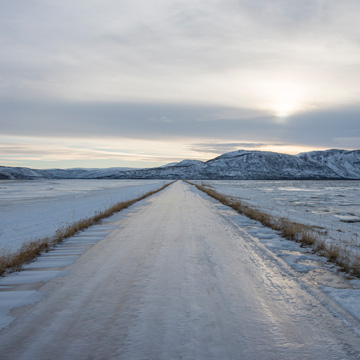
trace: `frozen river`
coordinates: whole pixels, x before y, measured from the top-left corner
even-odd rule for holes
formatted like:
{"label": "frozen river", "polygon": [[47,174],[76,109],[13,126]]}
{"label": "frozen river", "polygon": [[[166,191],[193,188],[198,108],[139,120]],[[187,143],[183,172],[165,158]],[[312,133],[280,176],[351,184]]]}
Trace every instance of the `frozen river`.
{"label": "frozen river", "polygon": [[97,212],[101,211],[119,202],[134,199],[150,191],[158,189],[169,181],[151,180],[43,180],[39,181],[0,181],[0,249],[16,250],[25,242],[54,235],[56,230],[84,218],[93,216]]}

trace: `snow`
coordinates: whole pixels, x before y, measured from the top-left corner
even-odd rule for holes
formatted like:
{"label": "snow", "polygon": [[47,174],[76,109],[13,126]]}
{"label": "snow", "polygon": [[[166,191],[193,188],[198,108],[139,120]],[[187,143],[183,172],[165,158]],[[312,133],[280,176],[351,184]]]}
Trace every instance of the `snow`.
{"label": "snow", "polygon": [[[91,247],[105,238],[114,227],[108,225],[108,220],[104,220],[101,224],[89,228],[75,235],[66,241],[56,247],[51,251],[43,254],[34,261],[24,265],[22,271],[11,273],[4,277],[0,278],[0,329],[9,325],[12,321],[13,317],[9,315],[11,309],[25,305],[31,304],[42,299],[43,294],[35,291],[45,283],[51,279],[61,276],[65,276],[71,273],[64,269],[74,262]],[[120,212],[110,218],[112,219],[120,219],[124,216]]]}
{"label": "snow", "polygon": [[[360,322],[357,307],[353,305],[351,316],[329,297],[329,288],[342,290],[342,299],[354,300],[360,288],[357,283],[346,280],[344,276],[335,272],[318,257],[307,257],[305,250],[295,243],[282,239],[274,232],[224,206],[187,184],[179,181],[163,191],[108,219],[105,223],[92,227],[65,243],[51,255],[34,262],[32,271],[45,273],[55,266],[64,252],[82,248],[85,252],[71,265],[59,270],[68,273],[53,278],[36,290],[27,289],[41,295],[36,303],[29,299],[27,306],[15,309],[10,313],[15,319],[0,332],[0,348],[3,359],[169,359],[350,359],[360,357]],[[12,281],[0,281],[0,303],[16,293],[20,282],[16,280],[15,291],[11,291]],[[43,260],[49,261],[48,268],[40,266]],[[28,282],[25,275],[23,286],[32,286]],[[299,269],[293,267],[285,259],[291,260]],[[85,249],[89,240],[92,245]]]}
{"label": "snow", "polygon": [[325,165],[336,173],[340,175],[344,178],[348,178],[359,179],[359,160],[360,150],[348,151],[344,150],[332,149],[331,150],[321,151],[316,151],[305,153],[301,153],[297,155],[299,158],[316,163],[321,166]]}
{"label": "snow", "polygon": [[[333,243],[340,246],[345,246],[352,251],[357,254],[360,248],[360,181],[354,181],[268,181],[241,181],[237,180],[229,181],[216,181],[206,180],[205,184],[212,186],[216,191],[243,202],[277,217],[283,217],[299,223],[317,227],[328,244]],[[196,183],[203,184],[202,180]]]}
{"label": "snow", "polygon": [[5,288],[12,288],[5,285],[10,285],[29,284],[34,283],[45,282],[57,276],[61,276],[61,270],[33,271],[27,270],[23,270],[23,271],[10,274],[3,278],[1,278],[1,289]]}
{"label": "snow", "polygon": [[324,287],[324,291],[326,292],[338,302],[345,308],[349,310],[354,316],[359,317],[360,311],[360,289],[338,289],[330,287]]}
{"label": "snow", "polygon": [[227,153],[205,162],[197,160],[184,160],[180,162],[168,164],[157,168],[139,169],[112,168],[108,169],[53,169],[41,170],[22,168],[0,167],[0,179],[28,179],[32,178],[75,179],[98,179],[102,178],[125,179],[255,179],[360,179],[360,150],[350,151],[333,149],[328,151],[303,153],[298,155],[292,155],[263,151],[255,151],[239,150]]}
{"label": "snow", "polygon": [[27,290],[29,291],[23,290],[25,291],[2,291],[0,294],[1,301],[0,302],[0,329],[10,324],[13,319],[8,313],[10,309],[26,305],[29,305],[41,300],[42,294],[34,290]]}
{"label": "snow", "polygon": [[120,173],[118,172],[133,170],[133,168],[104,168],[106,169],[98,168],[82,168],[60,169],[44,169],[40,170],[36,169],[32,169],[21,167],[8,167],[0,166],[0,178],[5,178],[10,180],[23,179],[42,179],[40,178],[49,179],[95,179],[109,176]]}
{"label": "snow", "polygon": [[0,181],[0,249],[13,251],[21,247],[22,243],[54,235],[57,230],[78,220],[95,215],[95,213],[103,210],[118,202],[134,199],[146,193],[158,189],[167,182],[156,180],[30,180],[26,181]]}

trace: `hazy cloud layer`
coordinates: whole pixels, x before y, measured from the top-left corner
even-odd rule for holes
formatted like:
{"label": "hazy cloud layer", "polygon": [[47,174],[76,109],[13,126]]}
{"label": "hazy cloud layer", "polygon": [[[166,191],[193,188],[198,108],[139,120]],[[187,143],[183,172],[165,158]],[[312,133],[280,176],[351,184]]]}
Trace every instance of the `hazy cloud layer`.
{"label": "hazy cloud layer", "polygon": [[[166,141],[176,139],[202,158],[216,152],[238,147],[263,148],[268,145],[319,148],[359,148],[360,84],[360,2],[356,0],[272,0],[191,0],[118,1],[112,0],[89,0],[52,2],[19,0],[0,3],[0,43],[3,50],[0,55],[0,126],[2,135],[19,137],[13,141],[30,149],[31,138],[105,139],[109,138]],[[153,160],[167,155],[160,145],[153,153]]]}
{"label": "hazy cloud layer", "polygon": [[[146,139],[182,138],[193,139],[206,138],[214,140],[221,139],[230,141],[241,140],[239,145],[250,142],[255,143],[273,142],[286,144],[291,143],[335,147],[337,138],[355,137],[360,136],[359,120],[360,116],[360,109],[350,107],[334,108],[326,110],[295,115],[283,120],[273,117],[260,116],[254,113],[254,117],[249,117],[249,111],[212,106],[135,103],[44,103],[26,102],[18,103],[9,101],[0,104],[0,115],[2,119],[2,135],[20,135],[44,137],[94,138],[105,137],[133,138]],[[228,113],[232,114],[229,119]]]}
{"label": "hazy cloud layer", "polygon": [[[269,146],[269,143],[219,143],[214,142],[210,143],[193,144],[192,147],[193,150],[202,153],[206,152],[207,153],[222,154],[228,152],[234,151],[240,149],[245,149],[249,150],[265,148]],[[271,146],[277,147],[276,146],[280,147],[288,145],[283,143],[278,144],[270,142]]]}

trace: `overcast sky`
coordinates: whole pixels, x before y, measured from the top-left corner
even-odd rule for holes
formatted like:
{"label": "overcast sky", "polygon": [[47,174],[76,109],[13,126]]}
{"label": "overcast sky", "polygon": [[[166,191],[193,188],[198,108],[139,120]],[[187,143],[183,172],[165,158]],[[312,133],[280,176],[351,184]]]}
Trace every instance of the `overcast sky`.
{"label": "overcast sky", "polygon": [[122,166],[140,167],[155,166],[187,158],[207,160],[225,152],[240,149],[268,150],[294,154],[304,151],[333,148],[360,149],[360,0],[120,0],[11,0],[0,0],[0,165],[42,168],[57,167],[99,167]]}

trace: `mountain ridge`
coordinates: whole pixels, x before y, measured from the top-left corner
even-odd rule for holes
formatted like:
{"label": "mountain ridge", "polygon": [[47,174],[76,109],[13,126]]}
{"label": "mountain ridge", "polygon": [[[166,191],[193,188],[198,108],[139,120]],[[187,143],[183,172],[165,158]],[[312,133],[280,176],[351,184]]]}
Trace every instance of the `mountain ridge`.
{"label": "mountain ridge", "polygon": [[339,179],[347,179],[360,180],[360,150],[329,149],[324,151],[314,151],[292,155],[266,151],[258,151],[238,150],[225,153],[207,161],[191,160],[186,159],[181,161],[154,168],[136,169],[122,168],[88,169],[84,168],[62,169],[43,169],[39,170],[23,167],[10,167],[0,166],[0,180],[51,179],[205,179],[267,180],[328,179],[334,180]]}

